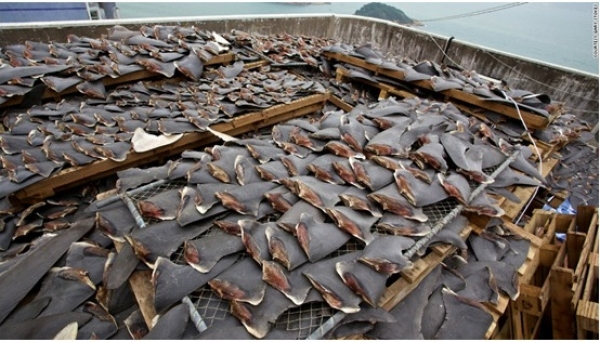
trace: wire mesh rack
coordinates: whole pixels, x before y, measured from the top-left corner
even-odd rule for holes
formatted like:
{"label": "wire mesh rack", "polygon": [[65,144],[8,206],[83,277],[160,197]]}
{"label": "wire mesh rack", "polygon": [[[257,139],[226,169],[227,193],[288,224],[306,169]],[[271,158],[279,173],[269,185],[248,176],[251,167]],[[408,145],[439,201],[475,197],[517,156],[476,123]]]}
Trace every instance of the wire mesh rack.
{"label": "wire mesh rack", "polygon": [[221,299],[221,298],[214,294],[209,285],[205,285],[189,295],[190,299],[198,313],[202,318],[208,328],[213,325],[216,321],[220,321],[231,315],[230,310],[230,304],[228,300]]}
{"label": "wire mesh rack", "polygon": [[288,310],[281,315],[279,317],[275,323],[273,328],[288,331],[296,331],[298,334],[296,338],[299,339],[304,339],[310,335],[314,330],[320,326],[337,311],[324,302],[310,302]]}
{"label": "wire mesh rack", "polygon": [[[153,187],[145,187],[143,191],[139,192],[129,195],[130,198],[137,207],[138,201],[146,200],[155,196],[174,189],[180,190],[187,185],[186,180],[182,178],[159,184]],[[160,220],[146,217],[142,216],[144,223],[148,225],[160,222]]]}

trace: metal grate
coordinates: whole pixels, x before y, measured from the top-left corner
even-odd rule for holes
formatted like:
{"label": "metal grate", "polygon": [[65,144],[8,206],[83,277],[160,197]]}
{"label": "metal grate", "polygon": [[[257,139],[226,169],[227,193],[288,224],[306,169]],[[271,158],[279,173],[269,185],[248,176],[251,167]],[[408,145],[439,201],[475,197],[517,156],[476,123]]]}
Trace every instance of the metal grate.
{"label": "metal grate", "polygon": [[[141,192],[129,195],[131,199],[137,208],[137,203],[142,200],[145,200],[169,190],[176,189],[180,190],[187,185],[187,181],[184,179],[178,179],[160,184],[156,186],[148,188]],[[146,225],[150,225],[156,223],[161,221],[156,219],[147,218],[142,216],[143,220]]]}
{"label": "metal grate", "polygon": [[297,339],[304,339],[310,335],[314,330],[320,326],[337,311],[332,308],[325,302],[309,302],[295,308],[290,309],[280,315],[274,325],[274,328],[289,331],[297,331],[298,333]]}
{"label": "metal grate", "polygon": [[194,306],[205,323],[208,328],[216,321],[220,321],[231,315],[230,312],[230,304],[228,300],[224,300],[215,295],[212,291],[209,285],[206,285],[196,291],[189,296]]}

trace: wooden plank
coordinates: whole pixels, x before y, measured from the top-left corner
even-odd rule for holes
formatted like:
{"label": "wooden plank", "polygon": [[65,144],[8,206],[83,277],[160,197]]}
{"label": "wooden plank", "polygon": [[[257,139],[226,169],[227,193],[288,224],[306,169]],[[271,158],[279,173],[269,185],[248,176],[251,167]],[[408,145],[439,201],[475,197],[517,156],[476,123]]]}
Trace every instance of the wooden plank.
{"label": "wooden plank", "polygon": [[[423,258],[417,260],[414,264],[413,269],[401,272],[401,278],[395,282],[386,289],[379,302],[379,306],[388,311],[392,309],[414,290],[424,278],[448,256],[453,253],[457,249],[454,247],[450,247],[447,251],[446,255],[439,255],[436,253],[429,253]],[[472,226],[470,223],[460,234],[463,239],[466,239],[472,230]]]}
{"label": "wooden plank", "polygon": [[[512,105],[489,101],[485,101],[473,94],[467,93],[460,90],[452,89],[437,93],[443,96],[447,96],[453,102],[459,101],[507,116],[516,119],[520,119],[519,114]],[[366,63],[364,60],[338,53],[324,52],[325,57],[357,66],[373,72],[376,74],[384,75],[399,81],[405,82],[404,72],[396,70],[385,69],[373,64]],[[520,108],[520,113],[529,128],[541,129],[545,128],[555,119],[560,115],[560,112],[552,113],[549,118],[544,117],[527,110]],[[427,90],[434,91],[430,80],[421,80],[407,83],[413,86],[417,86]]]}
{"label": "wooden plank", "polygon": [[[108,159],[94,162],[85,166],[68,168],[50,177],[17,192],[12,196],[17,202],[29,203],[43,199],[53,195],[57,192],[101,178],[127,168],[140,166],[156,160],[174,155],[187,149],[209,144],[220,140],[210,132],[197,132],[186,134],[175,143],[142,153],[130,152],[126,160],[122,162],[116,162]],[[220,123],[210,127],[214,130],[231,135],[236,135],[270,125],[283,120],[317,111],[322,108],[329,94],[318,94],[299,99],[288,104],[275,106],[259,112],[251,113],[240,116],[228,122]],[[288,117],[282,114],[291,113]]]}
{"label": "wooden plank", "polygon": [[599,268],[598,253],[591,253],[588,262],[588,267],[587,278],[585,282],[585,289],[582,296],[577,305],[576,316],[578,339],[587,339],[587,331],[599,334],[599,309],[598,298],[591,298],[595,294],[597,297],[599,272]]}
{"label": "wooden plank", "polygon": [[328,99],[329,102],[346,112],[350,112],[354,107],[344,101],[338,97],[332,94],[331,94],[329,98]]}
{"label": "wooden plank", "polygon": [[573,293],[572,287],[573,283],[573,270],[562,267],[553,267],[550,272],[550,289],[552,325],[553,339],[571,340],[575,338],[575,311],[571,304]]}

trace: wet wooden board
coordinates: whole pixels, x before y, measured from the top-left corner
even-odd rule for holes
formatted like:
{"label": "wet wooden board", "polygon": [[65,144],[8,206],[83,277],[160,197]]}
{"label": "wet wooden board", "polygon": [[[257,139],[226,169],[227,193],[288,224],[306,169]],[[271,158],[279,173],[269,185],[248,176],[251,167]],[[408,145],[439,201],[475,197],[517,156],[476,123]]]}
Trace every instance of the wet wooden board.
{"label": "wet wooden board", "polygon": [[346,112],[350,112],[354,107],[351,105],[347,103],[338,97],[334,95],[330,95],[328,101],[337,107],[345,111]]}
{"label": "wet wooden board", "polygon": [[[456,89],[451,89],[438,93],[454,102],[462,102],[516,119],[520,118],[519,114],[512,105],[507,105],[483,100],[476,95],[467,93]],[[399,81],[404,82],[404,73],[401,71],[385,69],[373,64],[368,63],[361,59],[338,53],[324,52],[324,54],[327,58],[354,65],[373,72],[376,74],[384,75]],[[547,118],[524,109],[520,109],[521,114],[528,127],[538,129],[546,128],[554,119],[560,115],[560,112],[553,113]],[[406,83],[426,90],[433,91],[430,80],[420,80]]]}
{"label": "wet wooden board", "polygon": [[379,99],[384,99],[392,95],[402,98],[411,98],[418,97],[417,95],[408,91],[399,89],[391,85],[389,85],[383,82],[372,82],[368,80],[360,79],[359,78],[353,79],[349,78],[349,72],[345,69],[341,68],[337,68],[336,73],[336,79],[342,81],[346,81],[351,80],[358,81],[364,84],[380,89]]}
{"label": "wet wooden board", "polygon": [[[194,148],[218,141],[217,137],[209,132],[195,132],[186,134],[175,143],[142,153],[130,152],[126,160],[122,162],[116,162],[109,159],[97,161],[84,166],[65,169],[50,177],[19,191],[12,195],[12,199],[18,202],[25,203],[36,202],[51,196],[60,191],[108,176],[124,169],[140,166],[178,154],[187,149]],[[236,135],[272,125],[281,121],[315,112],[323,108],[329,94],[317,94],[293,101],[288,104],[274,106],[262,111],[241,115],[228,122],[221,123],[211,126],[211,129],[230,135]]]}
{"label": "wet wooden board", "polygon": [[[145,70],[141,70],[116,78],[106,76],[101,79],[106,87],[114,86],[127,83],[131,83],[156,77],[160,77],[165,78],[162,75]],[[76,93],[79,93],[75,85],[60,92],[56,92],[48,87],[42,95],[42,99],[53,99],[57,102],[61,100],[63,96]],[[204,63],[205,66],[225,64],[235,61],[235,54],[229,52],[213,57],[211,60]],[[9,100],[1,104],[0,103],[0,108],[12,106],[20,104],[23,100],[25,96],[14,96]]]}

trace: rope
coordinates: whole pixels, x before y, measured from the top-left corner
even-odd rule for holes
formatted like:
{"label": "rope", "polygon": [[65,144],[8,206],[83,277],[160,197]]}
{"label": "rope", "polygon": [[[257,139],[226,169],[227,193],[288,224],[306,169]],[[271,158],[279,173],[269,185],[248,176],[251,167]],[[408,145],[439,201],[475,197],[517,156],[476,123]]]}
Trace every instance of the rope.
{"label": "rope", "polygon": [[430,22],[447,20],[463,18],[468,17],[475,16],[483,14],[490,13],[515,7],[520,6],[526,4],[526,2],[521,3],[514,3],[497,6],[486,9],[471,12],[455,15],[431,19],[419,20],[419,22]]}

